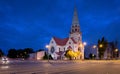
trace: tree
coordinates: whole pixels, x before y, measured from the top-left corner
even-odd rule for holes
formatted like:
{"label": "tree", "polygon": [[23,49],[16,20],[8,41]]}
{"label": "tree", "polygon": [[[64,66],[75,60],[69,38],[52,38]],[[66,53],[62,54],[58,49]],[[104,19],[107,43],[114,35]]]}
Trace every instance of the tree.
{"label": "tree", "polygon": [[92,53],[89,54],[89,59],[92,59]]}
{"label": "tree", "polygon": [[2,50],[1,48],[0,50],[0,59],[4,54]]}
{"label": "tree", "polygon": [[48,56],[46,52],[45,53],[45,54],[43,58],[43,59],[47,60],[45,59],[48,59]]}
{"label": "tree", "polygon": [[24,58],[24,53],[23,49],[18,49],[17,52],[17,58]]}
{"label": "tree", "polygon": [[23,53],[23,58],[25,59],[29,58],[29,54],[32,53],[34,53],[34,50],[31,48],[26,48],[24,49],[22,55]]}
{"label": "tree", "polygon": [[82,53],[79,51],[75,52],[71,49],[69,49],[65,52],[65,56],[71,60],[74,59],[78,58],[79,55],[81,60],[82,56]]}
{"label": "tree", "polygon": [[104,55],[104,53],[106,50],[108,44],[107,39],[106,41],[104,37],[102,37],[101,41],[99,38],[98,42],[98,46],[99,58],[102,59],[103,59]]}
{"label": "tree", "polygon": [[65,56],[71,60],[72,60],[73,56],[73,51],[70,49],[69,49],[65,52]]}
{"label": "tree", "polygon": [[10,58],[17,58],[17,53],[16,49],[9,49],[7,57],[8,56]]}
{"label": "tree", "polygon": [[20,49],[18,50],[17,51],[17,58],[21,58],[25,59],[29,58],[29,54],[31,53],[31,50],[27,49],[22,50],[24,49]]}
{"label": "tree", "polygon": [[31,48],[25,48],[24,51],[25,52],[28,54],[30,53],[34,53],[34,50]]}
{"label": "tree", "polygon": [[96,55],[95,55],[91,53],[89,55],[89,59],[95,59]]}
{"label": "tree", "polygon": [[[45,60],[47,60],[48,59],[48,55],[46,51],[45,54],[43,58]],[[50,54],[49,56],[50,61],[51,60],[53,60],[52,56]]]}
{"label": "tree", "polygon": [[29,54],[31,53],[35,53],[34,52],[32,48],[24,48],[26,49],[21,49],[15,50],[17,49],[11,49],[8,51],[8,55],[6,55],[10,58],[22,58],[26,59],[29,58]]}

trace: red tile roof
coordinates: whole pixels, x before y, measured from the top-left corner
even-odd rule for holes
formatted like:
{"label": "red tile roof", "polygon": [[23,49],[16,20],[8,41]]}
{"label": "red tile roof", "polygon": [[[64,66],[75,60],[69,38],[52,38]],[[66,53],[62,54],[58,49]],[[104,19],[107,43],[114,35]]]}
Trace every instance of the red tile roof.
{"label": "red tile roof", "polygon": [[74,43],[76,44],[77,42],[72,38],[71,38]]}
{"label": "red tile roof", "polygon": [[62,46],[66,45],[67,42],[69,38],[60,39],[60,38],[53,37],[54,41],[55,39],[56,44]]}

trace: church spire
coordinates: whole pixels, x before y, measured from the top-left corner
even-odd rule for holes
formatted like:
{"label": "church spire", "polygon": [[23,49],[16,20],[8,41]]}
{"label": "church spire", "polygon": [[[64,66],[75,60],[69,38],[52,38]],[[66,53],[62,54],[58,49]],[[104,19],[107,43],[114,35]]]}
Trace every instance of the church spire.
{"label": "church spire", "polygon": [[80,33],[80,28],[78,16],[77,9],[75,5],[74,9],[73,20],[72,21],[71,32],[69,33],[76,33],[76,32]]}
{"label": "church spire", "polygon": [[72,25],[78,25],[79,27],[79,23],[77,10],[76,5],[74,8],[74,13],[72,23]]}

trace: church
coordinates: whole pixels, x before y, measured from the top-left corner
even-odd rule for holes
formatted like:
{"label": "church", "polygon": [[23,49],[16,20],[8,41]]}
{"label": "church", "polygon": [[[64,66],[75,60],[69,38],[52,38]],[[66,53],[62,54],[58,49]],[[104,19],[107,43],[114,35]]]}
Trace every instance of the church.
{"label": "church", "polygon": [[64,59],[65,57],[65,52],[69,49],[70,49],[74,52],[78,52],[82,53],[75,58],[78,59],[84,59],[84,45],[82,41],[82,34],[80,28],[80,26],[78,18],[77,8],[75,6],[74,10],[72,22],[71,29],[69,35],[69,37],[68,38],[60,39],[62,38],[52,37],[52,39],[50,41],[48,51],[50,55],[51,55],[53,59]]}

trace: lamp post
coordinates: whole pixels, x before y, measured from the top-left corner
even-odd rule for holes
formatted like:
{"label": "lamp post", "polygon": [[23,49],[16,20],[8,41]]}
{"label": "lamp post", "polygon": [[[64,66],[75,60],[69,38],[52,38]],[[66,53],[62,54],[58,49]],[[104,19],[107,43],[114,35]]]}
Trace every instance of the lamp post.
{"label": "lamp post", "polygon": [[116,47],[115,52],[115,56],[117,60],[118,49]]}
{"label": "lamp post", "polygon": [[45,46],[47,49],[48,61],[49,63],[49,50],[50,46],[48,45]]}
{"label": "lamp post", "polygon": [[[96,49],[96,59],[98,59],[98,47],[95,45],[93,45],[93,48]],[[101,46],[102,46],[102,45],[101,44]]]}
{"label": "lamp post", "polygon": [[[87,42],[83,42],[83,49],[85,49],[85,47],[87,45]],[[83,59],[84,59],[85,55],[83,54],[83,56],[84,56]],[[83,50],[84,51],[84,50]]]}

